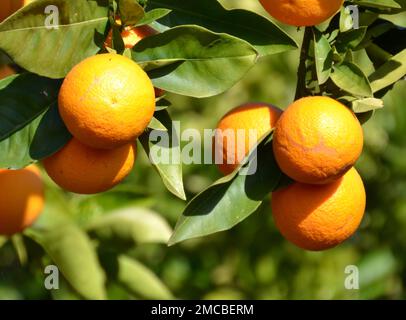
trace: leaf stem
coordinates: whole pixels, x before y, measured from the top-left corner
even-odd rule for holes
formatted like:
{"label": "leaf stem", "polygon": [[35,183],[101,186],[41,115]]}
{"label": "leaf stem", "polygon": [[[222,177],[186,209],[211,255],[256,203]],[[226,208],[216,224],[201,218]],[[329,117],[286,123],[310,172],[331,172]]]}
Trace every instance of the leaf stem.
{"label": "leaf stem", "polygon": [[296,88],[295,100],[299,99],[305,96],[307,91],[306,86],[306,72],[307,74],[306,62],[312,37],[313,36],[312,27],[306,27],[304,33],[300,56],[300,61],[297,75],[298,75],[297,87]]}

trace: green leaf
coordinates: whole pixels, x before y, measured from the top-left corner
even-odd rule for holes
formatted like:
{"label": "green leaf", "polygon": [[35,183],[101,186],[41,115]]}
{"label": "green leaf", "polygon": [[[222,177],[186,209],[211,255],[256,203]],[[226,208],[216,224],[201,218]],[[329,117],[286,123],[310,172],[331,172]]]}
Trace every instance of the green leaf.
{"label": "green leaf", "polygon": [[25,234],[38,243],[50,257],[53,262],[57,265],[60,271],[73,288],[82,296],[87,299],[106,299],[106,294],[104,285],[105,279],[105,275],[99,263],[97,255],[95,250],[87,235],[66,216],[61,212],[61,208],[48,206],[33,227],[26,230]]}
{"label": "green leaf", "polygon": [[168,289],[154,273],[142,264],[136,260],[124,255],[122,255],[117,258],[117,268],[115,277],[117,282],[127,290],[128,292],[136,297],[143,299],[164,300],[173,299],[172,295]]}
{"label": "green leaf", "polygon": [[156,118],[154,116],[151,120],[151,121],[148,126],[149,129],[154,130],[160,130],[165,131],[169,130]]}
{"label": "green leaf", "polygon": [[160,8],[158,9],[154,9],[150,11],[145,13],[144,17],[136,23],[136,26],[141,26],[149,24],[168,15],[171,11],[172,10]]}
{"label": "green leaf", "polygon": [[0,143],[0,167],[19,169],[35,161],[51,154],[60,149],[66,142],[68,138],[68,134],[63,123],[55,118],[55,114],[47,111],[50,107],[56,103],[60,82],[59,80],[53,80],[45,78],[32,74],[21,74],[12,76],[0,81],[0,133],[3,140]]}
{"label": "green leaf", "polygon": [[[277,187],[282,175],[274,159],[271,140],[266,139],[258,145],[257,154],[254,150],[250,157],[251,160],[246,167],[234,172],[228,176],[222,178],[191,200],[185,209],[178,221],[173,234],[169,242],[169,246],[185,240],[193,238],[200,237],[229,229],[242,221],[258,209],[264,198]],[[253,174],[251,175],[241,174],[242,170],[247,170]]]}
{"label": "green leaf", "polygon": [[393,84],[397,81],[402,78],[406,75],[406,48],[402,51],[394,56],[370,75],[369,79],[373,92],[376,92],[389,86]]}
{"label": "green leaf", "polygon": [[333,60],[333,52],[328,40],[327,40],[323,34],[316,29],[314,29],[314,48],[315,60],[317,76],[319,84],[324,84],[330,77]]}
{"label": "green leaf", "polygon": [[49,108],[51,104],[57,100],[60,85],[60,81],[53,80],[28,73],[24,74],[12,76],[0,81],[0,141],[4,140],[14,133],[19,131]]}
{"label": "green leaf", "polygon": [[397,14],[391,15],[381,15],[379,16],[380,18],[388,21],[399,27],[406,28],[406,11],[404,11]]}
{"label": "green leaf", "polygon": [[120,17],[123,22],[125,26],[132,25],[136,24],[138,22],[144,17],[145,13],[142,7],[139,5],[137,0],[119,0],[119,5]]}
{"label": "green leaf", "polygon": [[400,9],[403,7],[402,6],[399,2],[399,0],[398,1],[394,0],[355,0],[355,4],[366,7],[381,9]]}
{"label": "green leaf", "polygon": [[133,206],[120,209],[108,214],[103,215],[90,222],[86,228],[91,236],[95,237],[105,243],[127,247],[132,247],[139,244],[146,243],[165,243],[169,240],[172,230],[166,221],[158,214],[146,208],[142,208]]}
{"label": "green leaf", "polygon": [[181,25],[199,25],[215,32],[220,33],[226,33],[245,40],[254,46],[261,56],[278,53],[294,49],[298,47],[295,41],[271,21],[255,13],[245,10],[238,9],[226,10],[217,0],[193,1],[165,0],[149,0],[147,9],[162,8],[166,8],[173,11],[158,22],[168,27],[173,27]]}
{"label": "green leaf", "polygon": [[[149,157],[152,164],[159,174],[163,182],[169,191],[182,200],[186,200],[183,184],[181,154],[178,128],[175,127],[169,115],[165,109],[164,111],[155,112],[155,117],[166,127],[166,131],[159,130],[155,131],[148,130],[139,138],[145,151]],[[154,135],[156,139],[152,139],[151,135]]]}
{"label": "green leaf", "polygon": [[[18,65],[31,72],[51,78],[62,78],[78,63],[88,57],[97,53],[103,45],[105,31],[108,20],[108,0],[77,0],[73,1],[59,0],[38,0],[23,8],[0,24],[0,46]],[[59,24],[57,29],[49,29],[48,19],[56,23],[51,17],[59,17]],[[52,14],[45,14],[45,8],[50,5],[55,6],[59,11]]]}
{"label": "green leaf", "polygon": [[229,89],[241,79],[251,68],[256,62],[258,55],[254,48],[246,42],[234,37],[224,34],[217,34],[203,28],[195,26],[180,26],[156,35],[145,38],[136,44],[132,51],[132,58],[148,70],[155,86],[164,90],[187,96],[198,97],[207,97],[219,94]]}
{"label": "green leaf", "polygon": [[340,33],[337,39],[336,40],[335,46],[338,52],[345,52],[350,49],[352,50],[357,48],[356,47],[361,43],[365,36],[366,35],[367,27],[359,27],[361,28],[351,30],[343,33]]}
{"label": "green leaf", "polygon": [[5,236],[0,236],[0,249],[8,242],[8,238],[4,237]]}
{"label": "green leaf", "polygon": [[28,125],[19,131],[13,134],[8,138],[0,142],[0,168],[17,169],[21,169],[36,161],[30,155],[29,147],[35,135],[35,133],[41,120],[42,116],[40,116],[37,118]]}
{"label": "green leaf", "polygon": [[359,99],[352,101],[352,110],[356,113],[363,113],[383,108],[384,107],[384,103],[381,99],[371,98],[367,98],[365,99]]}
{"label": "green leaf", "polygon": [[338,65],[334,65],[333,70],[334,71],[330,76],[332,80],[337,86],[343,90],[356,96],[365,97],[372,97],[372,90],[369,82],[367,77],[360,68],[356,65],[350,62],[344,62]]}
{"label": "green leaf", "polygon": [[41,119],[37,128],[29,149],[30,155],[33,159],[40,160],[50,156],[58,151],[69,142],[72,137],[60,116],[57,104],[55,102],[48,110]]}
{"label": "green leaf", "polygon": [[156,106],[155,110],[157,111],[161,111],[166,109],[171,106],[171,102],[168,100],[164,98],[160,98],[160,99],[156,101]]}

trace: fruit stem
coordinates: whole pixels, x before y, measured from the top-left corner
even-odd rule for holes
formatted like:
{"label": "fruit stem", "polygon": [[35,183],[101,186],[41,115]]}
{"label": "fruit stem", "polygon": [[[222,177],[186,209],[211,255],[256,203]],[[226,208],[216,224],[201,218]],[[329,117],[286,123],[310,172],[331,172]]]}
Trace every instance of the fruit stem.
{"label": "fruit stem", "polygon": [[299,99],[306,96],[307,89],[306,88],[306,77],[307,69],[306,62],[308,54],[311,41],[313,37],[312,27],[306,27],[304,33],[300,56],[300,62],[297,75],[298,80],[296,89],[295,100]]}

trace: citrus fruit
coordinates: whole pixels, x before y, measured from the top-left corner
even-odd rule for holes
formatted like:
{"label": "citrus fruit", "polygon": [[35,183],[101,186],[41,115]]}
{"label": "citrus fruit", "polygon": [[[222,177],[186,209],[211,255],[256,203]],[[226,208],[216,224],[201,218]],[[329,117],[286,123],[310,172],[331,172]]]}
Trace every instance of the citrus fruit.
{"label": "citrus fruit", "polygon": [[333,16],[340,8],[343,4],[343,0],[260,0],[261,4],[270,15],[279,21],[289,25],[298,26],[313,26],[321,23]]}
{"label": "citrus fruit", "polygon": [[117,54],[99,54],[86,59],[74,67],[65,78],[60,91],[58,101],[61,116],[71,134],[83,143],[95,148],[110,149],[134,142],[137,137],[143,133],[151,120],[155,109],[155,97],[153,85],[145,72],[132,60]]}
{"label": "citrus fruit", "polygon": [[[269,104],[263,103],[248,103],[233,109],[224,116],[217,125],[217,131],[214,146],[214,151],[217,159],[222,159],[222,163],[217,165],[221,172],[226,175],[234,171],[256,143],[267,133],[271,131],[281,114],[281,110]],[[253,134],[253,138],[250,138],[250,130]]]}
{"label": "citrus fruit", "polygon": [[85,145],[73,138],[66,146],[56,153],[43,161],[46,171],[52,180],[62,188],[68,191],[81,194],[93,194],[103,192],[109,190],[119,183],[129,174],[133,167],[136,156],[136,148],[135,144],[129,144],[110,150],[92,148]]}
{"label": "citrus fruit", "polygon": [[44,188],[39,169],[36,166],[32,165],[20,170],[10,170],[0,169],[0,234],[9,236],[22,231],[26,228],[33,224],[43,209],[44,205]]}
{"label": "citrus fruit", "polygon": [[277,227],[284,237],[299,247],[308,250],[323,250],[336,246],[351,236],[357,229],[362,219],[365,209],[366,199],[365,190],[361,178],[356,170],[352,168],[341,178],[327,185],[312,185],[299,183],[295,183],[285,188],[279,190],[273,193],[271,202],[274,221]]}
{"label": "citrus fruit", "polygon": [[[130,49],[134,47],[139,41],[146,37],[157,34],[158,32],[154,29],[150,27],[148,25],[137,27],[126,26],[124,29],[121,33],[125,47]],[[112,46],[112,32],[111,29],[106,39],[105,44],[108,48]],[[116,20],[117,24],[121,24],[121,20]]]}
{"label": "citrus fruit", "polygon": [[283,172],[291,178],[299,182],[314,184],[328,183],[338,178],[352,167],[361,154],[363,146],[363,133],[361,125],[352,111],[339,102],[327,97],[308,97],[297,100],[285,110],[275,127],[273,139],[273,148],[276,161]]}

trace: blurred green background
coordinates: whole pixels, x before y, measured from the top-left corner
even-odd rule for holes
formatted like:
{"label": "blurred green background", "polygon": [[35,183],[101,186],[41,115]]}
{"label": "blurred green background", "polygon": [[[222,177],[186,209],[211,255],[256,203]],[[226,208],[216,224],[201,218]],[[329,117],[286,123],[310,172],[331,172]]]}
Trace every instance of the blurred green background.
{"label": "blurred green background", "polygon": [[[385,109],[376,112],[370,121],[364,125],[365,135],[365,148],[357,167],[364,180],[368,197],[366,214],[359,230],[354,237],[336,248],[320,253],[307,252],[297,248],[283,239],[274,226],[269,205],[265,204],[261,209],[233,229],[201,239],[188,241],[172,247],[161,245],[142,245],[131,250],[131,255],[153,270],[177,298],[188,299],[367,299],[371,298],[394,299],[406,299],[406,238],[403,233],[406,228],[406,81],[400,81],[384,97]],[[229,91],[217,97],[201,100],[171,95],[167,97],[174,104],[169,110],[173,119],[181,121],[181,128],[213,128],[224,113],[237,105],[250,101],[263,101],[285,108],[294,98],[299,50],[263,58],[242,81]],[[160,214],[173,226],[186,204],[171,195],[164,187],[158,175],[149,164],[145,154],[140,148],[135,170],[123,185],[103,195],[89,196],[80,196],[64,193],[47,179],[47,208],[56,208],[56,202],[63,202],[66,210],[80,225],[93,217],[104,214],[114,208],[131,204],[152,209]],[[36,252],[41,249],[33,243],[26,243],[27,253],[22,252],[18,258],[10,242],[0,249],[0,299],[28,299],[75,298],[64,283],[58,292],[48,292],[43,285],[43,271],[44,257]],[[214,165],[184,165],[184,180],[188,199],[221,176]],[[344,282],[347,275],[344,271],[347,265],[357,265],[360,273],[360,290],[345,290]],[[225,6],[251,9],[265,15],[257,1],[223,0]],[[109,299],[123,299],[134,298],[112,281],[108,286]],[[301,33],[294,28],[286,28],[300,43]],[[22,265],[24,254],[28,254],[28,262]]]}

